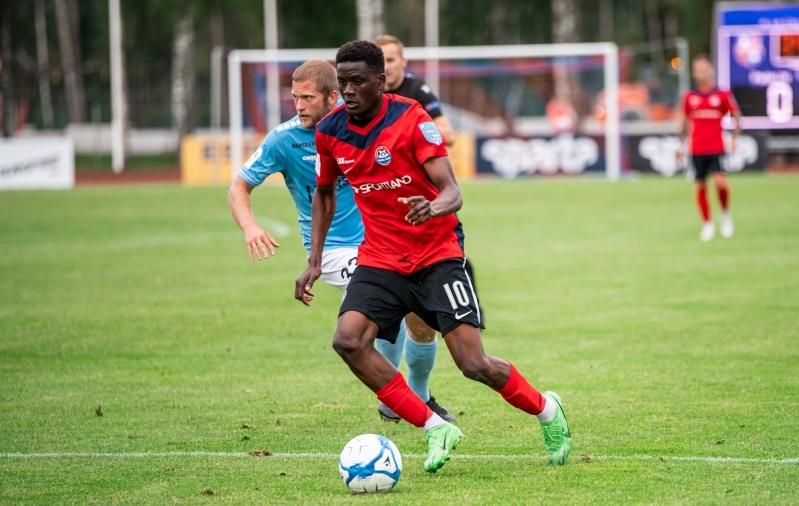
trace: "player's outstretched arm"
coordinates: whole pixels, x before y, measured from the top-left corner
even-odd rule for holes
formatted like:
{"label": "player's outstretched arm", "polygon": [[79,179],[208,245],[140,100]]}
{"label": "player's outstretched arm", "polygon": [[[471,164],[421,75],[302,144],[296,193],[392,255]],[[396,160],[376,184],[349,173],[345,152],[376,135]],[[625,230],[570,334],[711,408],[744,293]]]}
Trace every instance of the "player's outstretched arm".
{"label": "player's outstretched arm", "polygon": [[397,200],[409,206],[410,210],[405,219],[414,226],[425,222],[432,218],[452,214],[461,209],[462,205],[461,195],[448,156],[430,158],[424,163],[424,167],[431,180],[439,190],[440,194],[433,201],[429,201],[422,196],[402,197]]}
{"label": "player's outstretched arm", "polygon": [[314,283],[321,275],[322,254],[327,235],[336,212],[336,184],[329,185],[317,185],[312,201],[311,234],[311,248],[308,261],[308,267],[297,280],[295,286],[295,298],[309,307],[314,296],[311,290]]}
{"label": "player's outstretched arm", "polygon": [[255,255],[260,260],[268,258],[267,252],[274,256],[276,248],[280,246],[274,238],[259,225],[252,212],[250,195],[254,187],[240,177],[235,177],[228,192],[228,201],[234,220],[245,233],[245,239],[250,260],[253,261]]}

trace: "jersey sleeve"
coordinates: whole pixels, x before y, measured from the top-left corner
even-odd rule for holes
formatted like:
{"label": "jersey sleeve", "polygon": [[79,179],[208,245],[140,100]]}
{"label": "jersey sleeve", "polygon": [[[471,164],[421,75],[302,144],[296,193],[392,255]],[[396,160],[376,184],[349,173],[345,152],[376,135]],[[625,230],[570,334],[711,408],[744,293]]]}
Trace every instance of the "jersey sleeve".
{"label": "jersey sleeve", "polygon": [[427,114],[433,119],[444,115],[441,109],[441,103],[439,99],[432,91],[427,84],[423,83],[419,84],[412,97],[420,103]]}
{"label": "jersey sleeve", "polygon": [[725,93],[727,105],[728,112],[735,113],[739,111],[739,107],[735,98],[732,92],[730,91]]}
{"label": "jersey sleeve", "polygon": [[285,156],[282,147],[280,144],[276,133],[272,130],[265,138],[259,147],[247,161],[241,169],[239,173],[240,177],[249,184],[254,187],[260,185],[268,176],[277,172],[282,172],[286,169]]}
{"label": "jersey sleeve", "polygon": [[685,92],[682,98],[682,102],[683,112],[687,117],[690,113],[689,102],[690,92]]}
{"label": "jersey sleeve", "polygon": [[413,130],[412,139],[412,144],[415,157],[419,164],[424,164],[429,158],[444,156],[448,156],[443,137],[430,116],[422,109],[421,105],[414,104],[408,114],[409,128]]}
{"label": "jersey sleeve", "polygon": [[317,131],[315,141],[317,152],[316,168],[317,180],[317,184],[325,186],[333,184],[337,181],[338,177],[343,175],[331,151],[329,143],[329,138],[326,134],[322,134]]}

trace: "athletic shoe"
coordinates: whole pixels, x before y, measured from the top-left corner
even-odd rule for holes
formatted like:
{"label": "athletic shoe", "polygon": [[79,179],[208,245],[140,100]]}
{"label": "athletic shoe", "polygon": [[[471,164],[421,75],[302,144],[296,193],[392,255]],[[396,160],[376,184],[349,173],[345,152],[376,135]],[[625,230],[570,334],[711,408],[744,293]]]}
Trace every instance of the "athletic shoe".
{"label": "athletic shoe", "polygon": [[557,409],[555,417],[549,422],[541,423],[541,431],[544,437],[544,441],[548,452],[550,464],[555,465],[564,465],[570,453],[572,440],[568,425],[559,395],[554,392],[548,391],[543,394],[548,400],[556,403]]}
{"label": "athletic shoe", "polygon": [[401,421],[401,417],[392,411],[388,406],[381,402],[380,402],[378,407],[378,411],[383,421],[399,423]]}
{"label": "athletic shoe", "polygon": [[426,403],[429,408],[447,422],[454,423],[458,421],[456,417],[445,409],[445,408],[436,402],[435,398],[431,395],[429,400]]}
{"label": "athletic shoe", "polygon": [[426,431],[426,441],[428,448],[428,456],[424,463],[424,468],[426,472],[434,473],[444,465],[450,458],[450,453],[458,443],[463,433],[455,426],[449,423],[444,423]]}
{"label": "athletic shoe", "polygon": [[715,234],[715,227],[712,221],[710,222],[706,222],[704,223],[699,237],[701,241],[709,241],[713,239]]}
{"label": "athletic shoe", "polygon": [[722,213],[720,219],[720,233],[723,238],[731,238],[734,233],[734,224],[732,219],[729,213]]}

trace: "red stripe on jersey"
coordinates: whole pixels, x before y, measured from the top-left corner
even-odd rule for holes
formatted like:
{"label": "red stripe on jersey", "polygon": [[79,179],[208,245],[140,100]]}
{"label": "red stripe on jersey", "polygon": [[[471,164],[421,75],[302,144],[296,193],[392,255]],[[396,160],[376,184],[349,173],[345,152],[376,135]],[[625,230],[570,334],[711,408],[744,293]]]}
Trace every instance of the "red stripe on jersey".
{"label": "red stripe on jersey", "polygon": [[715,88],[707,93],[692,90],[687,92],[683,101],[684,114],[691,120],[692,127],[691,136],[691,152],[695,155],[708,155],[721,154],[725,152],[722,134],[722,118],[729,113],[737,111],[738,107],[730,91],[722,91]]}
{"label": "red stripe on jersey", "polygon": [[358,264],[400,272],[405,276],[440,260],[464,257],[460,221],[453,215],[434,218],[420,225],[413,226],[404,219],[410,209],[396,199],[400,197],[423,196],[431,202],[440,194],[422,166],[429,158],[448,156],[442,137],[431,130],[432,119],[416,101],[393,95],[385,94],[381,112],[362,129],[351,124],[345,106],[341,106],[330,113],[317,125],[316,144],[318,156],[317,183],[321,185],[334,184],[338,176],[344,175],[355,192],[355,200],[361,212],[365,230],[364,241],[359,248]]}

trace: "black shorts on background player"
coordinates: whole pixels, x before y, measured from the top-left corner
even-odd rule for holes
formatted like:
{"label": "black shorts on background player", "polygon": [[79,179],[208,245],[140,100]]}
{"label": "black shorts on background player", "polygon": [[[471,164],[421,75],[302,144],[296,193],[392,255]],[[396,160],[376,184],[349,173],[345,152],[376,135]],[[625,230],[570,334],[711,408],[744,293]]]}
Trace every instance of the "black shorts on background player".
{"label": "black shorts on background player", "polygon": [[377,337],[394,343],[398,334],[401,321],[407,314],[413,312],[429,326],[445,335],[465,323],[481,329],[485,328],[472,281],[465,268],[463,259],[452,259],[439,262],[406,276],[393,271],[360,265],[354,272],[341,305],[339,315],[349,311],[358,311],[377,323],[379,327]]}
{"label": "black shorts on background player", "polygon": [[693,155],[692,159],[695,172],[695,180],[705,180],[709,174],[716,172],[725,173],[720,162],[721,154],[716,154],[714,155]]}

